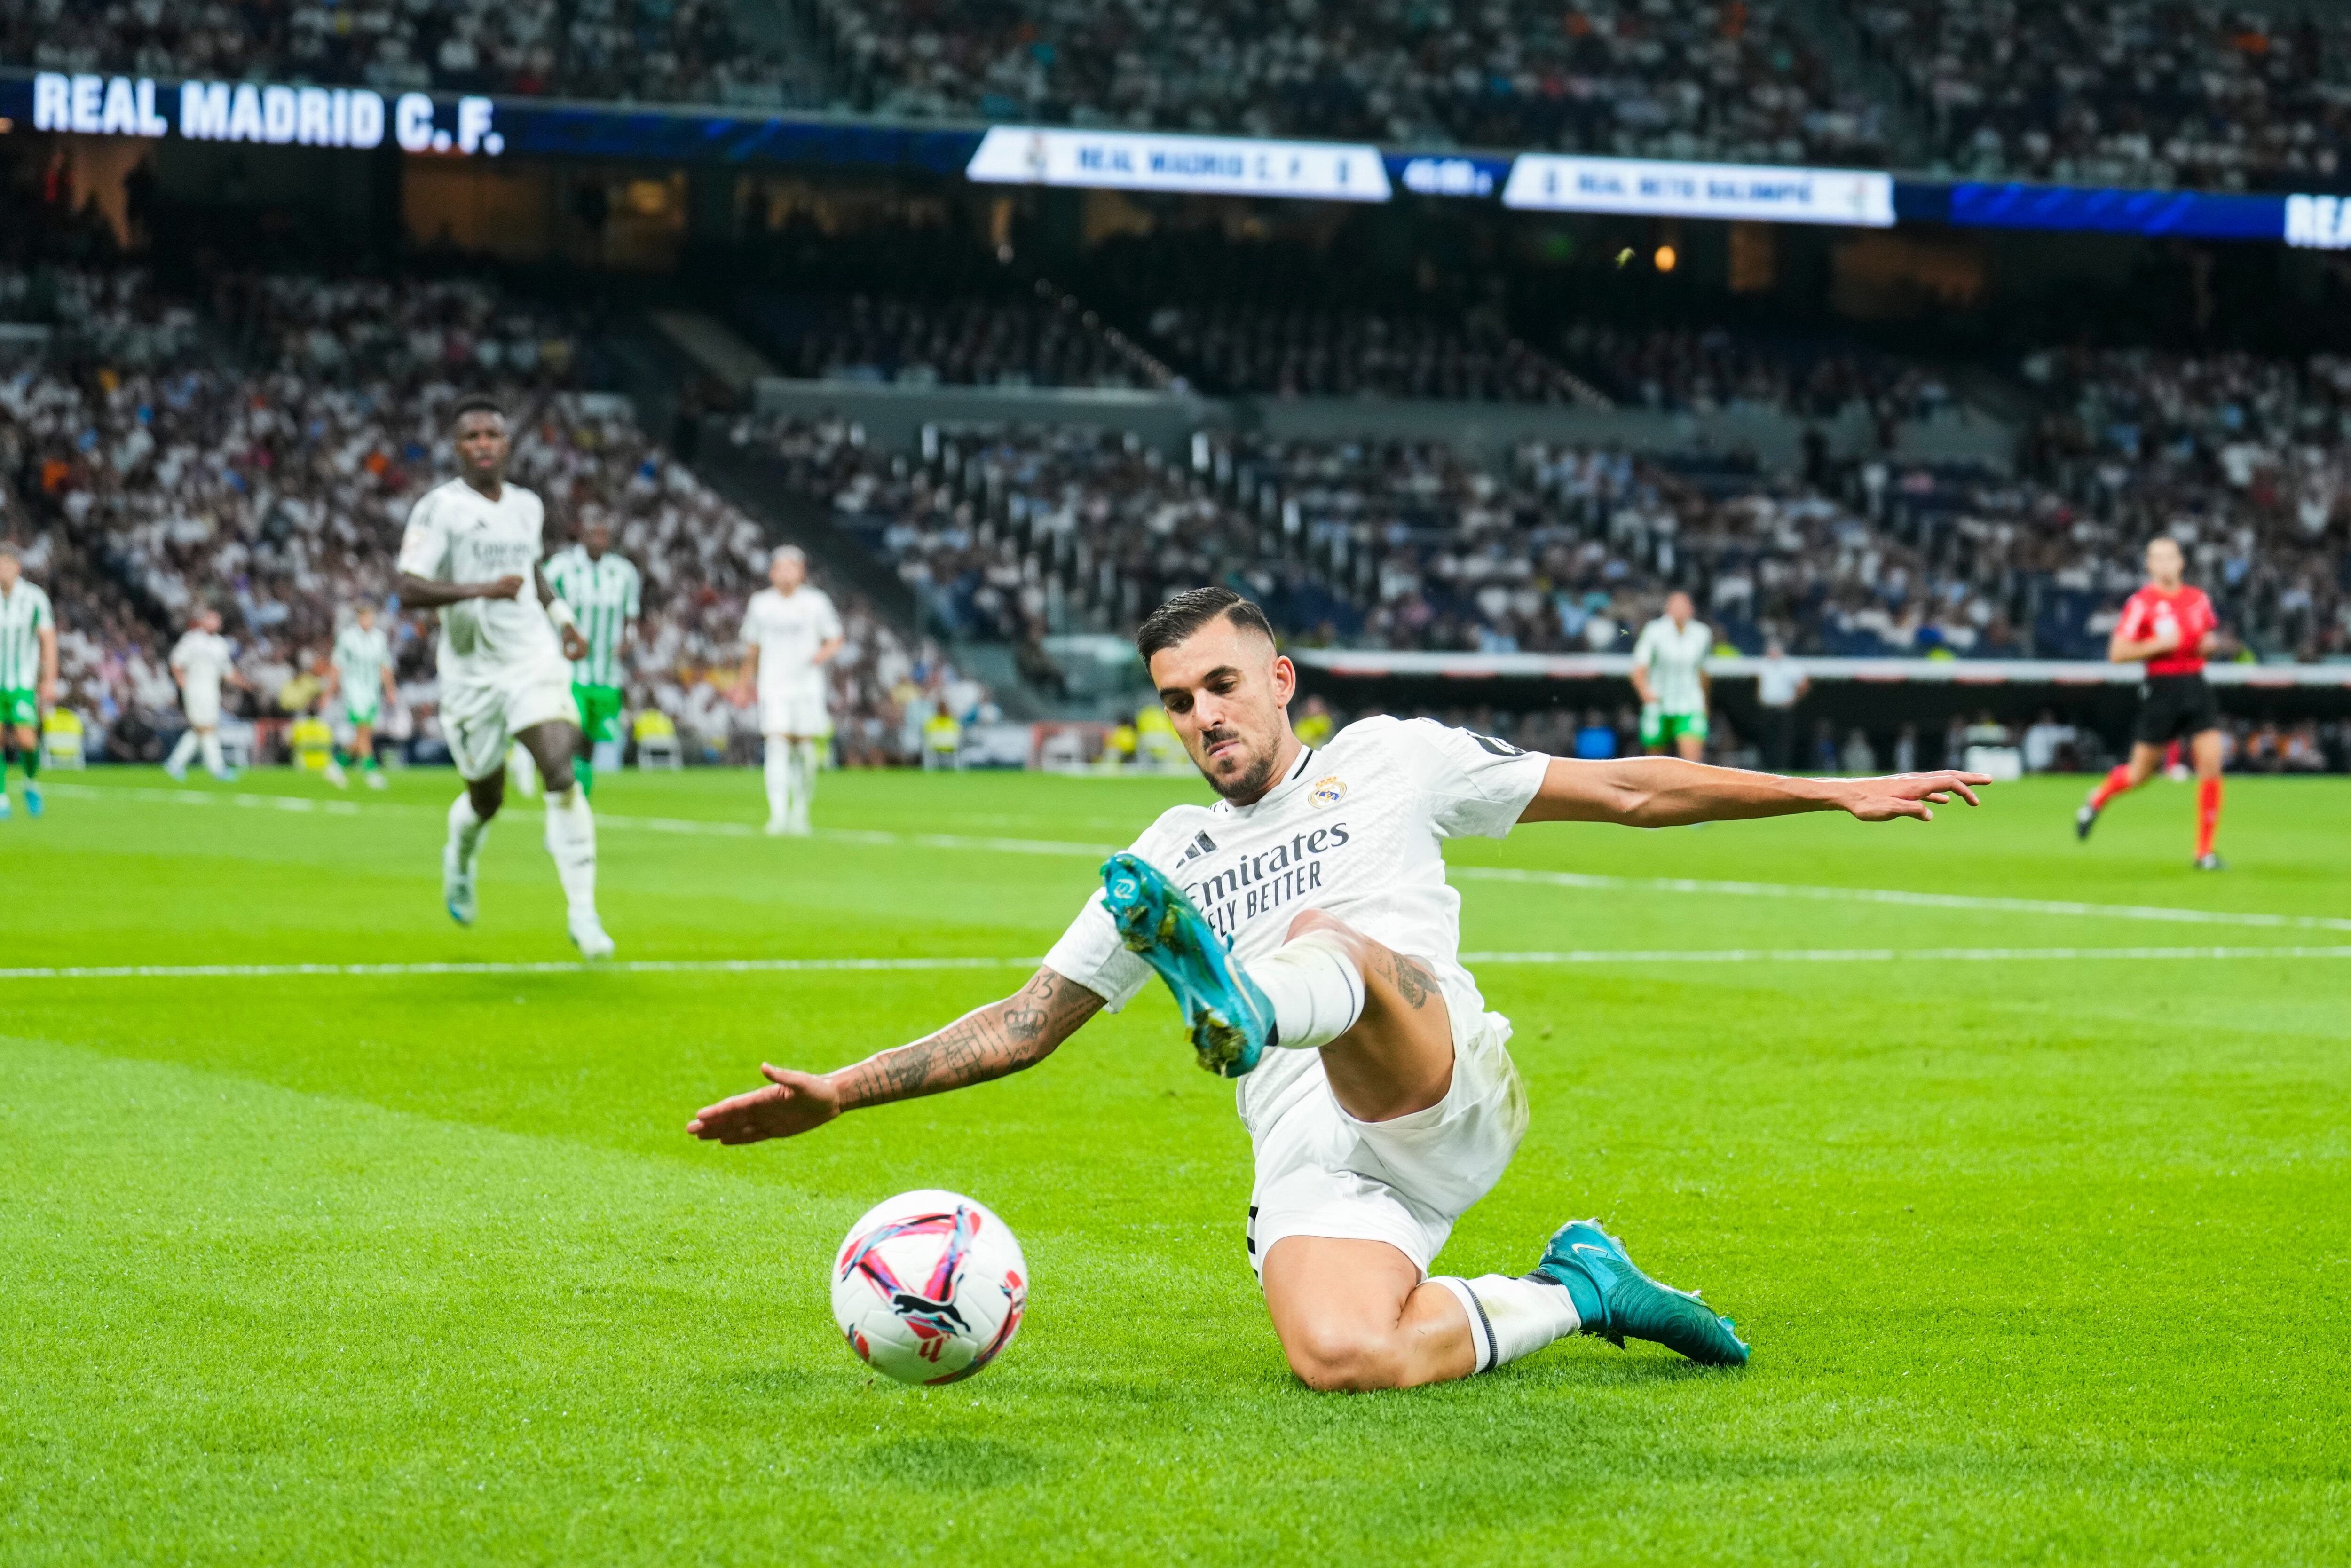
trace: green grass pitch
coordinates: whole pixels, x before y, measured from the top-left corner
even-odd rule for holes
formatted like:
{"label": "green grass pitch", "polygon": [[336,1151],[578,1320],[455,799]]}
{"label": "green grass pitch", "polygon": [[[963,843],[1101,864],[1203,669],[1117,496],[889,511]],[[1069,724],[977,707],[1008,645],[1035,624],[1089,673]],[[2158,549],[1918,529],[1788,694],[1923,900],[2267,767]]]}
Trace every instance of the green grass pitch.
{"label": "green grass pitch", "polygon": [[[344,798],[286,775],[171,791],[153,772],[54,777],[47,818],[0,826],[0,1562],[47,1562],[2325,1563],[2351,1552],[2351,789],[2325,779],[2231,782],[2221,877],[2189,872],[2189,791],[2163,784],[2118,803],[2085,849],[2069,832],[2078,781],[2027,782],[1925,827],[1815,818],[1659,833],[1559,826],[1453,846],[1468,950],[1668,956],[1481,965],[1531,1090],[1534,1127],[1506,1180],[1458,1229],[1440,1268],[1521,1271],[1558,1222],[1595,1212],[1663,1279],[1704,1289],[1757,1346],[1743,1373],[1579,1339],[1468,1384],[1358,1398],[1311,1396],[1286,1375],[1241,1249],[1249,1162],[1228,1089],[1197,1072],[1158,991],[1011,1081],[855,1116],[801,1142],[722,1151],[682,1133],[698,1104],[751,1084],[761,1059],[822,1069],[914,1035],[1010,988],[1019,968],[57,977],[58,967],[563,961],[559,894],[532,805],[492,830],[477,929],[457,931],[436,904],[444,771]],[[603,911],[625,959],[1034,957],[1093,884],[1094,861],[1196,782],[830,775],[810,843],[764,840],[753,775],[611,778],[601,786]],[[920,1185],[967,1189],[1005,1215],[1036,1270],[1031,1316],[1005,1358],[974,1383],[920,1392],[877,1381],[838,1343],[822,1276],[841,1229],[879,1197]],[[1881,958],[1885,949],[2301,948],[2295,956]],[[2000,906],[2007,899],[2318,918],[2216,923]],[[1775,894],[1788,885],[1956,894],[1948,904]],[[1844,951],[1844,957],[1669,962],[1706,949]],[[1581,885],[1479,874],[1497,866],[1632,880]],[[1646,884],[1650,877],[1745,882],[1741,893]]]}

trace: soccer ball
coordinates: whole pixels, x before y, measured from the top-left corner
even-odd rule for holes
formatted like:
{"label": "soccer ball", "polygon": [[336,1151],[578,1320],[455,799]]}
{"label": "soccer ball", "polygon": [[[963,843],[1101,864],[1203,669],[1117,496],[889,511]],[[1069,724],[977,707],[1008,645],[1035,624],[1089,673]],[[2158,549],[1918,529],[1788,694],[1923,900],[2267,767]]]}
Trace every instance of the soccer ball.
{"label": "soccer ball", "polygon": [[971,1198],[946,1190],[922,1189],[895,1196],[872,1207],[852,1227],[837,1255],[831,1280],[835,1320],[853,1351],[875,1369],[904,1383],[946,1384],[977,1374],[1012,1341],[1028,1301],[1028,1269],[1017,1239],[996,1214]]}

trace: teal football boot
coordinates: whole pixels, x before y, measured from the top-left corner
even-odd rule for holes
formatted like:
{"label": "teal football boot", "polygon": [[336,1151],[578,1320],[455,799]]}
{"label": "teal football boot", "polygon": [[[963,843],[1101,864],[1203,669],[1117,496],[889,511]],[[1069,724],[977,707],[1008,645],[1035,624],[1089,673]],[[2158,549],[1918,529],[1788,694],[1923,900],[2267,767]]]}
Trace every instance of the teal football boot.
{"label": "teal football boot", "polygon": [[1260,989],[1228,957],[1228,946],[1179,887],[1133,854],[1121,852],[1102,865],[1106,903],[1126,946],[1144,959],[1169,987],[1183,1011],[1200,1067],[1230,1079],[1250,1071],[1276,1036],[1272,1007]]}
{"label": "teal football boot", "polygon": [[1602,1305],[1598,1321],[1585,1322],[1583,1332],[1597,1333],[1621,1347],[1627,1337],[1657,1343],[1704,1364],[1745,1365],[1750,1348],[1735,1335],[1732,1321],[1714,1313],[1695,1292],[1678,1291],[1652,1280],[1633,1264],[1621,1245],[1593,1219],[1569,1223],[1554,1235],[1533,1275],[1575,1291],[1574,1284],[1588,1283]]}

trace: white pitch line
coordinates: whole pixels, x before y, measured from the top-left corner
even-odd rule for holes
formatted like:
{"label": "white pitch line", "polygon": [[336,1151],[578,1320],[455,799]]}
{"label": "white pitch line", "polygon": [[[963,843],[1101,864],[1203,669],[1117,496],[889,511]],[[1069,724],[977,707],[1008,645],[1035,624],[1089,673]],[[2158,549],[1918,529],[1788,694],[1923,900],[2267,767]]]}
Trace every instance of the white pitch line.
{"label": "white pitch line", "polygon": [[[644,960],[589,965],[580,961],[62,967],[0,967],[0,981],[127,979],[497,977],[579,974],[587,970],[630,974],[744,974],[976,970],[1032,967],[1044,962],[1039,957],[853,958]],[[2000,962],[2108,959],[2158,961],[2351,958],[2351,946],[2279,946],[1727,949],[1578,950],[1467,953],[1461,960],[1469,965],[1583,966],[1679,964],[1949,962]]]}
{"label": "white pitch line", "polygon": [[[387,802],[362,805],[351,800],[186,789],[88,786],[69,784],[47,785],[47,793],[64,799],[99,800],[125,799],[164,803],[350,816],[383,813],[441,817],[441,809]],[[879,846],[911,846],[993,852],[1103,857],[1122,847],[1007,837],[840,829],[826,829],[813,835],[820,840]],[[744,822],[598,813],[599,828],[702,837],[758,838],[765,836],[763,828]]]}
{"label": "white pitch line", "polygon": [[[1613,892],[1755,897],[1979,912],[2292,930],[2351,931],[2351,917],[2301,915],[1831,886],[1661,877],[1646,878],[1504,867],[1449,866],[1451,877]],[[235,792],[57,784],[49,787],[49,794],[79,799],[121,798],[293,811],[322,811],[340,816],[388,811],[441,814],[434,809]],[[1006,837],[833,829],[819,831],[818,839],[845,843],[1098,858],[1115,852],[1116,846]],[[762,837],[762,830],[747,823],[599,814],[600,827],[685,835],[745,838]]]}
{"label": "white pitch line", "polygon": [[1673,878],[1644,878],[1483,866],[1453,866],[1448,873],[1454,877],[1605,891],[1761,897],[1839,903],[1872,904],[1926,908],[2286,929],[2351,931],[2351,918],[2199,910],[2163,906],[2112,904],[1862,888]]}
{"label": "white pitch line", "polygon": [[312,963],[294,964],[71,967],[30,967],[0,968],[0,980],[160,978],[377,977],[573,975],[587,971],[642,974],[726,974],[987,969],[1037,966],[1043,960],[1031,957],[902,957],[894,958],[844,958],[620,961],[590,965],[583,961],[497,962],[494,961],[352,964]]}
{"label": "white pitch line", "polygon": [[2118,946],[1884,948],[1580,950],[1473,953],[1461,956],[1464,965],[1536,965],[1812,963],[2063,961],[2101,959],[2175,961],[2276,958],[2351,958],[2351,946]]}

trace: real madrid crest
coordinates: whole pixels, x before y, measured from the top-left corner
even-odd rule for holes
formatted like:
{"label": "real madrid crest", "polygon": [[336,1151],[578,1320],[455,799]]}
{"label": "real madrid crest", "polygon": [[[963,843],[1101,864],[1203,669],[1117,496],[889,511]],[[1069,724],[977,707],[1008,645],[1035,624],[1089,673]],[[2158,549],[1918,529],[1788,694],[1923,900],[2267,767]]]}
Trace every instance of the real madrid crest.
{"label": "real madrid crest", "polygon": [[1317,810],[1335,806],[1344,798],[1348,789],[1346,783],[1333,774],[1317,780],[1311,789],[1309,800],[1311,807]]}

